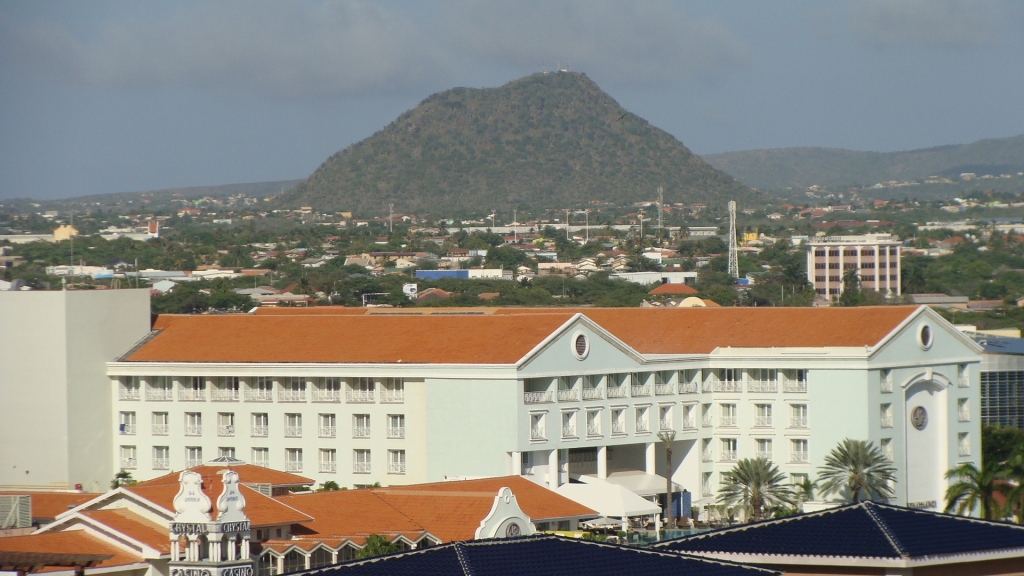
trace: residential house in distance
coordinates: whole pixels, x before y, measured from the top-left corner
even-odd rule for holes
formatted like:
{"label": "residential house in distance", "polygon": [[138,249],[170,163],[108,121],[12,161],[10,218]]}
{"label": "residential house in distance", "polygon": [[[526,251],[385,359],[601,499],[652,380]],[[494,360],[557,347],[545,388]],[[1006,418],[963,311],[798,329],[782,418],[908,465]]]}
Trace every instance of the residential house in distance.
{"label": "residential house in distance", "polygon": [[831,236],[810,238],[805,244],[807,251],[807,268],[808,282],[812,283],[817,294],[830,299],[841,294],[843,290],[843,276],[849,270],[855,270],[860,279],[862,288],[897,295],[901,295],[900,270],[900,240],[889,234],[871,234],[859,236]]}

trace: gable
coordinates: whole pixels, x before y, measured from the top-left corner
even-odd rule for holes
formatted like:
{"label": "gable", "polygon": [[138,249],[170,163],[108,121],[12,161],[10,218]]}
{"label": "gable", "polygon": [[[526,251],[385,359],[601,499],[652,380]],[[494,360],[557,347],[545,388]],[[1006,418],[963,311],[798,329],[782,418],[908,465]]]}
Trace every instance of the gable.
{"label": "gable", "polygon": [[[627,369],[642,365],[642,359],[638,354],[594,322],[583,316],[577,316],[573,321],[563,326],[540,347],[522,361],[520,371],[525,377],[534,374],[559,374],[601,373],[611,370]],[[586,354],[581,357],[576,352],[577,340],[581,335],[586,341]]]}
{"label": "gable", "polygon": [[[973,362],[980,361],[980,347],[930,308],[922,307],[919,311],[910,317],[881,343],[872,356],[871,361],[885,364],[927,363],[931,364]],[[921,343],[922,329],[927,329],[931,335],[931,344],[927,348]],[[956,376],[946,374],[952,378]]]}

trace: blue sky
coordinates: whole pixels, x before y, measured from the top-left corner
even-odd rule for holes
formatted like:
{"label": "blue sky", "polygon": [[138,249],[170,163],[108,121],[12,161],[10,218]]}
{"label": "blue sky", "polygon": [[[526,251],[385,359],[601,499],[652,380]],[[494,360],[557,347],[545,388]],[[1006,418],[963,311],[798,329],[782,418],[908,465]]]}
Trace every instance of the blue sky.
{"label": "blue sky", "polygon": [[821,146],[880,151],[909,149],[1024,134],[1024,2],[965,0],[861,0],[854,2],[677,1],[617,2],[594,0],[495,2],[222,1],[218,2],[0,1],[0,197],[54,198],[99,193],[302,178],[338,149],[365,138],[432,93],[455,86],[492,86],[563,63],[587,74],[628,109],[671,133],[698,154],[769,147]]}

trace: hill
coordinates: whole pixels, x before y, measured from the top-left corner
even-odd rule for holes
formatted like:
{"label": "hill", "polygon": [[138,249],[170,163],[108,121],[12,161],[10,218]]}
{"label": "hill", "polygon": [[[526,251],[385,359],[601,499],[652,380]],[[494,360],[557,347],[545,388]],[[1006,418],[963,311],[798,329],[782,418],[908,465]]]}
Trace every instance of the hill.
{"label": "hill", "polygon": [[732,175],[745,184],[763,190],[776,190],[791,187],[805,188],[814,185],[834,187],[869,186],[880,182],[917,180],[933,176],[956,176],[965,172],[996,175],[1024,171],[1024,134],[1008,138],[980,140],[972,143],[899,152],[883,153],[824,148],[790,148],[743,151],[708,155],[703,157],[709,164]]}
{"label": "hill", "polygon": [[622,204],[655,199],[657,186],[664,186],[666,202],[703,202],[720,205],[730,199],[753,201],[757,194],[709,166],[674,137],[625,110],[584,74],[563,72],[531,75],[497,88],[455,88],[429,97],[374,135],[331,156],[311,176],[278,199],[283,206],[312,206],[320,209],[351,210],[361,214],[380,214],[394,201],[396,211],[451,215],[514,207],[563,208],[597,200]]}

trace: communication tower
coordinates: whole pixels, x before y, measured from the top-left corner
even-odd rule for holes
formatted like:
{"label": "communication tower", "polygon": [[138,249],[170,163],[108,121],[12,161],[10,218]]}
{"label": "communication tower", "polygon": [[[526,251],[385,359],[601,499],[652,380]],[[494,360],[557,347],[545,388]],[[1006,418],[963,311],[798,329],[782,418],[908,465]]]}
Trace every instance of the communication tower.
{"label": "communication tower", "polygon": [[736,201],[728,201],[730,227],[729,228],[729,250],[728,273],[734,278],[739,278],[738,261],[738,249],[736,235]]}

